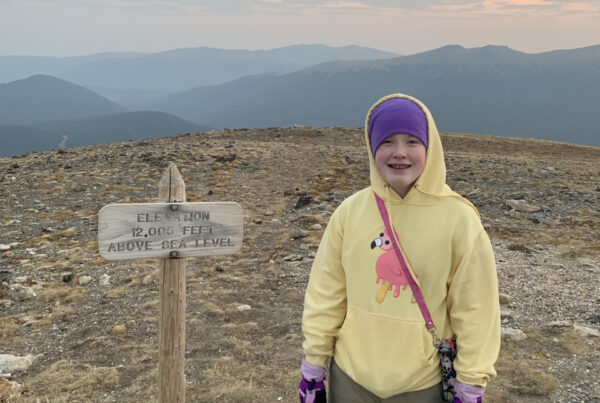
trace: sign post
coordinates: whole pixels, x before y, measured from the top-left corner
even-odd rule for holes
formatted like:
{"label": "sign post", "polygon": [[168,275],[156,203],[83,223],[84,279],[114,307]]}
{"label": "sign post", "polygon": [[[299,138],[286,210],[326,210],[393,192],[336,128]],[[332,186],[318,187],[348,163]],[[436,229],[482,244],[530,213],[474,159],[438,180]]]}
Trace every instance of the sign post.
{"label": "sign post", "polygon": [[149,258],[158,258],[158,265],[160,289],[159,346],[159,375],[160,390],[159,403],[185,402],[185,377],[184,370],[185,356],[186,264],[186,257],[236,253],[241,247],[243,230],[243,210],[239,204],[231,202],[203,203],[186,203],[185,184],[175,163],[170,163],[159,182],[159,203],[110,204],[102,208],[98,214],[98,241],[100,256],[110,260]]}

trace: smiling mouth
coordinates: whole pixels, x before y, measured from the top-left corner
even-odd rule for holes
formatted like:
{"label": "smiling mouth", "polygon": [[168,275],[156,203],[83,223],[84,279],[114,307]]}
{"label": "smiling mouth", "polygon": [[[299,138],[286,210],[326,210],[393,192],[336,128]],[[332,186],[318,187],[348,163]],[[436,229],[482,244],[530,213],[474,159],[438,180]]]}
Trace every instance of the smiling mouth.
{"label": "smiling mouth", "polygon": [[406,169],[411,167],[411,165],[405,164],[389,164],[388,166],[393,169],[400,170]]}

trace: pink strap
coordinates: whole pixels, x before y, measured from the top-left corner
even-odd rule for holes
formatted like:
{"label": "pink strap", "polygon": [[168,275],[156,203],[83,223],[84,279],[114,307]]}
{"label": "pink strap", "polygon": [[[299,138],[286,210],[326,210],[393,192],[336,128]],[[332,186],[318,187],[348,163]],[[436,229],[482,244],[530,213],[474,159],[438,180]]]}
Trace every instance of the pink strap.
{"label": "pink strap", "polygon": [[404,273],[408,281],[426,324],[427,329],[430,331],[435,328],[431,315],[428,309],[423,296],[418,285],[415,281],[405,261],[399,246],[394,235],[393,229],[389,220],[389,216],[384,202],[377,193],[374,192],[375,197],[386,229],[392,240],[392,243],[397,256]]}

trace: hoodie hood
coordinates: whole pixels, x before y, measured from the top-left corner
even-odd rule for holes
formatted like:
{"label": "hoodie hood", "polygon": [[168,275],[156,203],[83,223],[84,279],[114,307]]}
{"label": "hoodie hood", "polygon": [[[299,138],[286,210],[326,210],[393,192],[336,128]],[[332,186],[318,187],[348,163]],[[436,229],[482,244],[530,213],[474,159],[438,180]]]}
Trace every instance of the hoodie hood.
{"label": "hoodie hood", "polygon": [[[440,136],[430,111],[422,102],[415,98],[404,94],[392,94],[379,99],[370,109],[365,120],[365,142],[369,158],[371,187],[383,198],[388,202],[418,204],[434,204],[438,197],[455,197],[472,206],[470,202],[455,193],[446,183],[446,170],[443,151]],[[387,185],[376,168],[370,140],[369,125],[372,112],[377,106],[386,101],[394,98],[407,99],[413,102],[421,108],[425,114],[427,120],[428,144],[424,169],[421,174],[405,197],[401,198],[391,187]]]}

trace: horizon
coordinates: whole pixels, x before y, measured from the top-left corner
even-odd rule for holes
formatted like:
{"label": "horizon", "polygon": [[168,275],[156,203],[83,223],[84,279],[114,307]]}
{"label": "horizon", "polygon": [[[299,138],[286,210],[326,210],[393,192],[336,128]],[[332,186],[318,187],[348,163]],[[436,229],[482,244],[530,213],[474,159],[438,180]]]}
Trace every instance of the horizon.
{"label": "horizon", "polygon": [[491,45],[504,46],[525,53],[541,53],[554,50],[581,48],[600,44],[597,22],[600,17],[600,4],[595,0],[568,1],[546,0],[410,0],[391,6],[383,0],[363,1],[330,1],[306,0],[301,3],[289,0],[215,1],[172,0],[168,2],[135,0],[113,0],[108,2],[64,0],[39,1],[35,0],[8,1],[0,3],[0,15],[8,16],[0,26],[0,56],[36,56],[69,57],[118,52],[156,53],[176,49],[207,47],[222,49],[267,50],[303,44],[324,44],[335,47],[356,45],[404,55],[415,54],[453,44],[469,48]]}
{"label": "horizon", "polygon": [[[115,51],[107,50],[91,53],[63,56],[28,54],[18,55],[20,54],[0,54],[0,57],[37,57],[60,58],[72,58],[83,57],[106,54],[138,54],[141,56],[164,53],[172,51],[204,48],[231,51],[269,51],[298,46],[325,46],[335,48],[353,47],[353,46],[372,49],[385,52],[396,53],[389,50],[353,44],[339,45],[333,45],[325,43],[295,43],[271,48],[221,48],[203,45],[164,49],[155,51],[145,52],[133,50]],[[414,53],[409,53],[403,54],[397,53],[397,57],[404,56],[411,56],[426,52],[433,51],[450,46],[459,46],[465,49],[479,49],[487,47],[505,47],[513,51],[532,55],[555,51],[580,49],[589,47],[600,46],[600,42],[573,48],[554,48],[537,52],[529,52],[513,48],[509,46],[491,43],[475,46],[467,46],[457,43],[447,43],[431,49],[424,49]]]}

